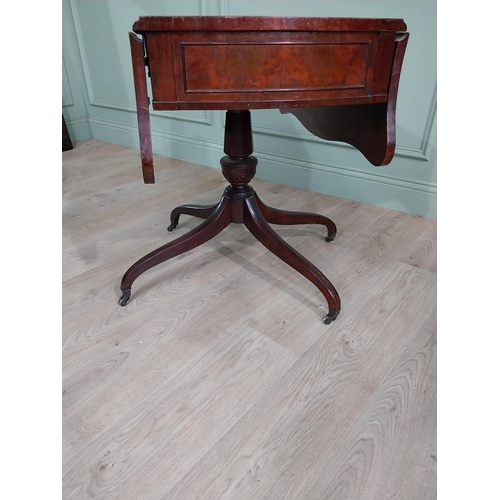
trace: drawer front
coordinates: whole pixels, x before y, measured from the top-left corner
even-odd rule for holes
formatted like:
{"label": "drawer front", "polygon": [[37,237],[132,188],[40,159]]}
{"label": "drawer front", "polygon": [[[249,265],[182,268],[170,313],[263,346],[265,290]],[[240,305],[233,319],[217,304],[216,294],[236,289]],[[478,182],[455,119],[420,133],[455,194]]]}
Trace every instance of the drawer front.
{"label": "drawer front", "polygon": [[[200,32],[147,33],[147,47],[152,69],[168,65],[170,71],[159,74],[152,71],[153,108],[158,109],[195,109],[199,108],[228,109],[288,106],[292,100],[299,105],[301,101],[310,105],[322,105],[332,101],[344,100],[351,102],[383,102],[390,73],[391,51],[378,51],[380,43],[380,32],[366,32],[343,33],[339,32]],[[389,60],[386,64],[377,63],[377,52],[387,54]]]}

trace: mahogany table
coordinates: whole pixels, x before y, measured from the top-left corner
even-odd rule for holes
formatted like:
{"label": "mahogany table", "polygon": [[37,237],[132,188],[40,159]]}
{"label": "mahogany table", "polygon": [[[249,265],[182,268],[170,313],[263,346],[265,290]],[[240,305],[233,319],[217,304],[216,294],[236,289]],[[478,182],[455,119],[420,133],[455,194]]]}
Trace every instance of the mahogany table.
{"label": "mahogany table", "polygon": [[342,141],[354,145],[374,166],[385,165],[392,160],[395,148],[395,111],[400,72],[408,38],[404,21],[399,19],[255,17],[140,17],[129,34],[136,96],[143,177],[145,183],[154,183],[147,76],[151,84],[153,110],[226,110],[224,156],[220,161],[223,174],[229,183],[218,203],[211,205],[182,205],[172,210],[170,232],[178,226],[180,214],[205,219],[198,227],[143,257],[128,269],[122,279],[120,305],[125,306],[130,300],[132,283],[148,269],[207,242],[231,223],[242,223],[269,250],[300,273],[319,289],[327,301],[329,311],[322,319],[327,325],[338,316],[341,304],[337,291],[325,275],[289,245],[271,228],[270,224],[320,224],[326,227],[326,242],[332,241],[338,231],[333,221],[319,214],[278,210],[263,203],[249,183],[256,172],[257,159],[253,156],[253,146],[250,110],[275,108],[294,114],[311,133],[326,140]]}

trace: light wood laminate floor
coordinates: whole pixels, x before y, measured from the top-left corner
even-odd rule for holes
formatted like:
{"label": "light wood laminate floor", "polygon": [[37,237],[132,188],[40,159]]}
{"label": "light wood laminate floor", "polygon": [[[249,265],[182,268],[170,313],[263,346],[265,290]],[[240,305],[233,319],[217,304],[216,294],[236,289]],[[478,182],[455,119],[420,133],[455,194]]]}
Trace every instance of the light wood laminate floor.
{"label": "light wood laminate floor", "polygon": [[118,306],[120,279],[130,265],[147,253],[195,227],[201,220],[183,215],[175,232],[167,232],[170,210],[181,203],[216,203],[227,183],[219,170],[155,155],[156,185],[144,185],[141,178],[139,151],[90,139],[77,143],[74,150],[63,153],[63,374],[62,482],[64,499],[177,500],[299,500],[382,499],[423,500],[436,498],[436,221],[255,179],[251,183],[265,203],[278,208],[321,213],[333,219],[339,228],[336,240],[326,244],[324,226],[273,226],[279,234],[330,278],[342,298],[342,310],[336,321],[326,327],[321,320],[327,309],[325,298],[311,283],[266,250],[242,225],[233,224],[211,241],[140,276],[132,286],[132,299],[126,307]]}

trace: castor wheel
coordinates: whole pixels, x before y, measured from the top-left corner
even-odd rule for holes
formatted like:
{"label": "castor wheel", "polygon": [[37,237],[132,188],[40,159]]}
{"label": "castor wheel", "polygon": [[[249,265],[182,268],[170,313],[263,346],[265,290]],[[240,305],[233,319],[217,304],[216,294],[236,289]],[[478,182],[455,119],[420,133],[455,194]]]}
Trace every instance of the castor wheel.
{"label": "castor wheel", "polygon": [[329,312],[329,313],[322,318],[324,324],[328,325],[329,324],[336,319],[340,311],[340,307],[339,309],[331,309],[330,307]]}
{"label": "castor wheel", "polygon": [[119,305],[123,307],[124,306],[129,302],[131,295],[131,290],[124,290],[123,292],[122,290],[122,295],[119,300]]}
{"label": "castor wheel", "polygon": [[328,236],[324,238],[326,242],[330,242],[333,241],[337,233],[336,232],[332,232],[328,231]]}
{"label": "castor wheel", "polygon": [[167,231],[172,232],[177,226],[179,222],[179,217],[173,216],[175,217],[171,217],[171,223],[169,227],[168,225]]}

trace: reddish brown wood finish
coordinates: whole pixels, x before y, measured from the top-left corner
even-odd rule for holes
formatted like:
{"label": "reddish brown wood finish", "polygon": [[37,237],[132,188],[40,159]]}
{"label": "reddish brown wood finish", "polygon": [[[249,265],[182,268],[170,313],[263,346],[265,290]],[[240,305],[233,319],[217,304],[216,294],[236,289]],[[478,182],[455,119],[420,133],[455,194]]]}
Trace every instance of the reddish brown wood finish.
{"label": "reddish brown wood finish", "polygon": [[323,320],[328,323],[335,319],[340,309],[340,298],[335,288],[324,274],[283,240],[269,225],[266,215],[271,223],[280,224],[305,224],[309,223],[325,225],[328,230],[327,241],[332,241],[336,233],[336,225],[329,219],[317,214],[288,212],[271,208],[264,204],[248,184],[255,174],[257,160],[253,155],[251,122],[249,111],[227,111],[226,116],[226,130],[224,151],[230,154],[221,159],[222,172],[232,184],[225,191],[219,203],[211,206],[185,205],[175,208],[171,214],[171,224],[167,230],[172,231],[178,224],[180,215],[186,214],[206,219],[201,225],[179,238],[161,247],[145,256],[128,269],[122,279],[120,304],[125,306],[131,295],[132,284],[140,275],[149,269],[202,244],[214,237],[231,223],[243,223],[249,230],[264,246],[305,277],[319,289],[327,301],[329,311]]}
{"label": "reddish brown wood finish", "polygon": [[[383,102],[386,98],[391,57],[379,57],[384,51],[380,32],[362,32],[238,31],[217,32],[213,31],[191,31],[159,32],[146,33],[149,60],[151,68],[165,68],[161,71],[152,71],[151,78],[154,110],[182,109],[244,109],[271,108],[304,106]],[[386,47],[391,38],[394,42],[395,32],[383,32]],[[165,81],[164,73],[175,74],[175,80]],[[172,58],[164,51],[167,45],[172,52]]]}
{"label": "reddish brown wood finish", "polygon": [[306,32],[325,31],[406,31],[407,27],[403,19],[366,18],[352,18],[300,17],[247,16],[177,16],[172,17],[154,16],[145,16],[140,18],[133,24],[133,32],[140,33],[158,31],[302,31]]}
{"label": "reddish brown wood finish", "polygon": [[408,35],[404,21],[399,19],[228,17],[142,17],[134,25],[134,31],[142,36],[142,41],[131,32],[130,37],[137,103],[142,164],[145,182],[154,182],[147,88],[145,72],[147,63],[151,80],[153,109],[227,109],[223,156],[221,160],[222,172],[230,184],[217,205],[182,205],[172,210],[170,232],[178,225],[180,216],[184,214],[206,219],[196,229],[140,259],[125,274],[122,280],[120,305],[128,303],[133,281],[148,269],[210,240],[232,222],[243,223],[262,244],[314,284],[327,299],[329,313],[322,319],[327,324],[334,320],[340,310],[340,297],[330,281],[313,265],[286,243],[268,224],[323,224],[327,229],[326,241],[331,241],[338,232],[334,222],[325,216],[304,212],[289,212],[272,208],[264,204],[248,184],[255,175],[257,160],[252,154],[253,148],[250,109],[275,108],[292,113],[314,134],[325,139],[348,142],[357,148],[375,165],[384,165],[392,161],[395,145],[395,111],[400,72]]}
{"label": "reddish brown wood finish", "polygon": [[368,104],[360,104],[348,107],[338,106],[326,106],[315,108],[282,109],[281,113],[292,113],[311,133],[326,140],[347,142],[357,148],[375,166],[387,165],[393,158],[396,145],[396,105],[400,74],[404,55],[408,39],[408,33],[403,33],[396,38],[395,43],[391,43],[392,51],[395,49],[387,92],[387,99],[384,103]]}
{"label": "reddish brown wood finish", "polygon": [[145,70],[146,70],[145,62],[144,43],[134,34],[129,32],[129,37],[131,49],[136,100],[137,111],[139,130],[141,158],[144,183],[155,183],[154,174],[149,113],[149,99],[147,93],[147,86]]}

